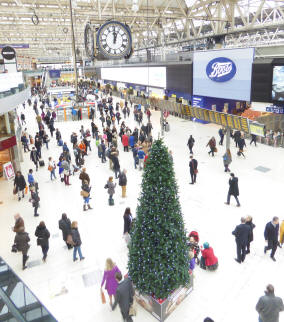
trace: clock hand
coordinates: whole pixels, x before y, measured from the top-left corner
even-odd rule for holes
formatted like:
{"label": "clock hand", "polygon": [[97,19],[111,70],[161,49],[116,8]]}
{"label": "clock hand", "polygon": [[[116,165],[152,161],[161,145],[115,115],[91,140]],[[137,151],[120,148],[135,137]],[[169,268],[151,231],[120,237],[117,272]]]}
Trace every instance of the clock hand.
{"label": "clock hand", "polygon": [[113,35],[114,36],[113,43],[116,44],[117,37],[117,33],[114,32]]}

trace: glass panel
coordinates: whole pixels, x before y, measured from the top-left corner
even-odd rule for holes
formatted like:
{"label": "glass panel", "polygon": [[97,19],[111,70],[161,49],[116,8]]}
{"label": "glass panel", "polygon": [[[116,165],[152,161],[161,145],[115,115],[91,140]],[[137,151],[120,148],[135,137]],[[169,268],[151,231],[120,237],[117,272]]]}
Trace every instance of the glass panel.
{"label": "glass panel", "polygon": [[[40,321],[44,321],[57,322],[54,318],[42,305],[35,296],[29,289],[18,277],[4,261],[0,256],[0,281],[1,279],[0,290],[5,298],[5,302],[0,296],[0,321],[11,322],[19,322],[14,316],[18,317],[22,316],[26,321],[33,321],[35,320]],[[3,291],[9,299],[9,300],[4,296]]]}

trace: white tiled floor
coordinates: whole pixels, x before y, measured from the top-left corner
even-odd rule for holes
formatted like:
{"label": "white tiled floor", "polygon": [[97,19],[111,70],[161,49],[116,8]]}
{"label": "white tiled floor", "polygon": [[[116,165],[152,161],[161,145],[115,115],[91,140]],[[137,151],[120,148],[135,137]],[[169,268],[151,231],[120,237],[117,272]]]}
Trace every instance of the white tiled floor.
{"label": "white tiled floor", "polygon": [[[255,305],[267,284],[272,283],[275,287],[277,295],[284,297],[283,269],[284,259],[284,250],[278,249],[276,255],[277,263],[272,262],[268,255],[263,254],[264,240],[263,236],[264,226],[275,214],[283,219],[284,150],[261,145],[248,147],[245,152],[246,159],[236,157],[236,148],[232,146],[233,158],[231,169],[239,178],[241,208],[236,208],[234,199],[231,206],[224,205],[227,192],[229,175],[224,172],[222,158],[223,146],[214,158],[208,156],[207,142],[213,134],[217,138],[218,127],[211,125],[202,125],[169,116],[171,131],[165,134],[165,142],[173,152],[177,180],[180,192],[180,199],[187,230],[199,230],[201,242],[209,241],[219,259],[219,270],[213,273],[200,270],[198,266],[195,271],[194,290],[173,314],[169,317],[167,321],[192,322],[201,322],[207,315],[219,322],[257,321]],[[104,185],[111,172],[107,163],[103,165],[98,160],[96,146],[92,142],[93,151],[86,159],[86,166],[93,187],[91,205],[95,208],[91,211],[83,212],[78,175],[71,177],[71,187],[65,187],[60,181],[50,182],[47,167],[41,169],[34,175],[39,182],[41,199],[40,218],[35,218],[28,200],[18,202],[12,194],[12,184],[0,180],[0,194],[4,204],[0,206],[0,253],[25,282],[60,322],[120,321],[120,311],[110,312],[108,306],[100,303],[99,283],[85,288],[82,275],[94,272],[98,275],[103,270],[106,257],[112,257],[125,274],[127,263],[127,248],[122,237],[123,225],[123,215],[125,207],[130,206],[134,214],[140,189],[141,175],[134,167],[131,153],[124,153],[120,145],[120,166],[128,170],[127,200],[123,200],[120,196],[121,192],[119,186],[114,197],[116,205],[112,207],[107,206],[107,196]],[[44,220],[52,235],[47,263],[21,271],[21,256],[10,251],[14,236],[11,229],[15,212],[20,212],[25,221],[26,229],[31,235],[30,261],[41,260],[41,251],[36,245],[34,234],[36,226],[40,220]],[[231,233],[240,220],[240,216],[252,215],[256,226],[251,254],[247,258],[244,264],[240,265],[235,262],[236,250],[234,239]],[[77,220],[83,243],[82,249],[86,261],[73,263],[71,252],[65,248],[57,225],[63,211],[73,220]],[[189,153],[186,145],[189,134],[193,134],[196,141],[194,149],[195,156],[199,162],[199,172],[196,186],[189,185],[188,157]],[[80,125],[90,127],[90,121],[61,123],[57,124],[70,148],[70,131],[79,131]],[[58,158],[61,148],[57,147],[53,138],[49,152],[43,147],[44,161],[50,156]],[[34,133],[36,129],[35,115],[31,108],[26,108],[29,132]],[[136,322],[156,321],[151,315],[139,307]],[[158,137],[159,112],[153,112],[154,135]],[[27,153],[22,168],[25,175],[31,165]],[[263,166],[272,169],[265,174],[254,169],[258,166]],[[131,113],[129,124],[132,128],[134,124]],[[284,321],[283,313],[280,321]]]}

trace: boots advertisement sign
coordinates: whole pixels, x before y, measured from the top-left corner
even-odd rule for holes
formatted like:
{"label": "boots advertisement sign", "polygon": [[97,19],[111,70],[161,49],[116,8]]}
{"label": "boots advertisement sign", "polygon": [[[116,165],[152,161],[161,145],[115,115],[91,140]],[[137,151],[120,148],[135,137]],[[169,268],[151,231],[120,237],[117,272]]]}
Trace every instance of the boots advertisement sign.
{"label": "boots advertisement sign", "polygon": [[251,85],[252,65],[254,58],[254,48],[246,48],[242,49],[231,49],[194,52],[193,57],[193,96],[200,96],[241,101],[250,101],[251,93]]}
{"label": "boots advertisement sign", "polygon": [[219,57],[214,59],[209,62],[206,68],[206,72],[209,79],[216,82],[226,82],[230,80],[235,76],[236,72],[236,67],[235,63],[231,60],[227,58],[223,57]]}

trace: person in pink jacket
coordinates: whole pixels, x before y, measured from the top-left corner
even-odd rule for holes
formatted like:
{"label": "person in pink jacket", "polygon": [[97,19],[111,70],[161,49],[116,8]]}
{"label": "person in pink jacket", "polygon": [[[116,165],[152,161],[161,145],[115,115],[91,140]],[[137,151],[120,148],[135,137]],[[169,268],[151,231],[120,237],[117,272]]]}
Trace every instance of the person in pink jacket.
{"label": "person in pink jacket", "polygon": [[124,147],[124,152],[128,152],[129,150],[128,145],[129,147],[129,138],[127,134],[124,134],[122,137],[122,143]]}
{"label": "person in pink jacket", "polygon": [[112,296],[116,294],[116,290],[118,286],[118,283],[115,277],[115,273],[118,272],[120,272],[121,273],[119,269],[113,261],[109,258],[107,258],[106,262],[106,266],[104,272],[103,279],[101,285],[101,289],[106,281],[105,289],[106,289],[109,296],[110,302],[111,307],[112,305]]}

